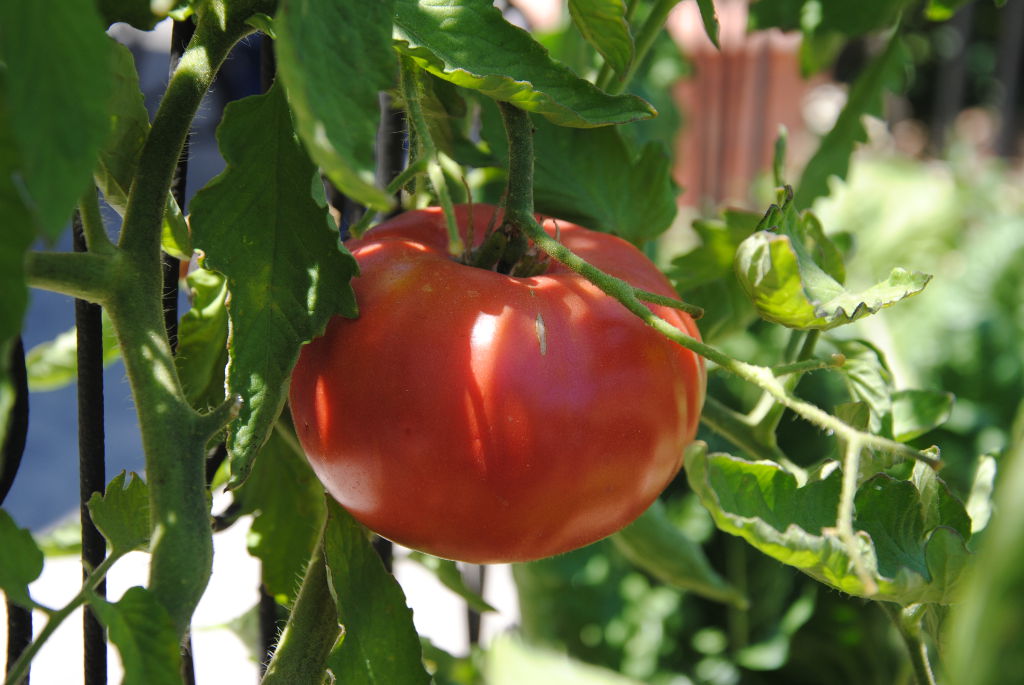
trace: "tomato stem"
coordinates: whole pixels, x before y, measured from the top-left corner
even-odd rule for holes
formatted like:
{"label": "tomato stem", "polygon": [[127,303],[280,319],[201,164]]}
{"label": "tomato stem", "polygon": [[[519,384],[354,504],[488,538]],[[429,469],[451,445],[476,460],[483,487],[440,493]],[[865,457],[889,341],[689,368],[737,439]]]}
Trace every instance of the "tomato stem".
{"label": "tomato stem", "polygon": [[330,591],[323,545],[323,530],[320,539],[313,553],[293,608],[263,679],[261,685],[296,683],[319,683],[323,677],[328,656],[341,634],[335,602]]}
{"label": "tomato stem", "polygon": [[422,105],[424,94],[421,71],[409,57],[400,59],[401,68],[400,83],[408,119],[410,123],[413,148],[411,155],[410,166],[416,166],[425,163],[428,178],[437,196],[444,213],[449,240],[449,251],[452,255],[461,256],[466,251],[455,218],[454,207],[438,157],[438,152],[431,136]]}

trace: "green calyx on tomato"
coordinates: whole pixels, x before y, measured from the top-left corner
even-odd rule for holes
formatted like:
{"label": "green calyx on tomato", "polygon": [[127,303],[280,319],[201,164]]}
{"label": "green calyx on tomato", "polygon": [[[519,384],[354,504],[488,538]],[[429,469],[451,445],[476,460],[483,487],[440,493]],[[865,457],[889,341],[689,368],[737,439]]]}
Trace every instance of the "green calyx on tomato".
{"label": "green calyx on tomato", "polygon": [[[334,497],[368,528],[398,543],[442,557],[478,563],[526,561],[568,551],[616,532],[643,512],[681,468],[684,448],[694,439],[707,382],[701,358],[666,339],[577,274],[552,261],[541,275],[517,276],[464,264],[448,255],[444,218],[438,207],[403,213],[348,244],[362,272],[353,282],[361,313],[357,319],[334,318],[322,336],[304,347],[291,381],[290,404],[298,436],[317,475]],[[637,288],[674,297],[668,280],[638,249],[615,236],[548,219],[544,229],[589,262]],[[457,220],[472,254],[478,254],[486,234],[469,235],[468,226],[486,227],[497,211],[492,205],[457,206]],[[700,337],[693,320],[683,312],[651,304],[652,309],[690,336]]]}

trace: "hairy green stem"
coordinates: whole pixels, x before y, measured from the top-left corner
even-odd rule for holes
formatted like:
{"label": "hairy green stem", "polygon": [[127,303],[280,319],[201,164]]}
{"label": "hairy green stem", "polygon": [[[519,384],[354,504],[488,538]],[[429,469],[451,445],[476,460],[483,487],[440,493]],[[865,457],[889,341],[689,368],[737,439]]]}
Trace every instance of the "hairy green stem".
{"label": "hairy green stem", "polygon": [[854,566],[855,571],[863,586],[863,594],[869,597],[877,592],[877,585],[867,570],[858,542],[853,524],[854,512],[854,504],[860,468],[860,457],[862,447],[858,438],[847,438],[844,455],[842,479],[836,526],[838,536],[845,546]]}
{"label": "hairy green stem", "polygon": [[341,633],[335,602],[331,595],[321,535],[305,574],[304,579],[288,621],[282,633],[273,657],[261,682],[262,685],[288,685],[294,683],[321,683],[325,672],[327,659]]}
{"label": "hairy green stem", "polygon": [[89,594],[93,592],[116,561],[120,559],[122,555],[112,553],[92,571],[75,597],[61,609],[50,612],[43,630],[38,634],[8,671],[4,685],[15,685],[22,682],[27,674],[31,662],[41,648],[63,622],[79,607],[84,604]]}
{"label": "hairy green stem", "polygon": [[67,295],[99,304],[104,305],[113,291],[112,280],[112,272],[115,267],[113,258],[108,254],[61,252],[29,252],[26,256],[25,267],[29,286]]}
{"label": "hairy green stem", "polygon": [[438,158],[438,152],[429,131],[428,125],[421,104],[423,96],[422,76],[420,70],[410,58],[401,58],[401,89],[410,126],[414,133],[416,153],[411,163],[426,159],[428,177],[437,195],[445,217],[449,240],[449,252],[454,255],[462,255],[465,249],[455,218],[454,206]]}
{"label": "hairy green stem", "polygon": [[922,637],[920,627],[920,619],[914,609],[903,610],[897,605],[887,602],[879,602],[882,608],[890,618],[899,632],[906,646],[917,685],[936,685],[936,681],[929,658],[927,645]]}
{"label": "hairy green stem", "polygon": [[100,209],[96,187],[91,182],[79,202],[79,211],[82,221],[83,233],[88,251],[97,254],[110,254],[116,249],[106,233]]}
{"label": "hairy green stem", "polygon": [[271,11],[265,0],[208,0],[199,10],[195,34],[173,74],[141,153],[124,218],[112,294],[105,303],[117,332],[140,423],[150,497],[152,534],[149,588],[171,616],[179,636],[183,635],[209,579],[212,562],[212,538],[205,480],[205,445],[214,425],[225,422],[232,413],[229,405],[207,417],[198,416],[188,404],[174,366],[173,354],[166,335],[162,309],[161,226],[173,173],[193,118],[218,69],[233,45],[252,30],[244,21],[256,11]]}

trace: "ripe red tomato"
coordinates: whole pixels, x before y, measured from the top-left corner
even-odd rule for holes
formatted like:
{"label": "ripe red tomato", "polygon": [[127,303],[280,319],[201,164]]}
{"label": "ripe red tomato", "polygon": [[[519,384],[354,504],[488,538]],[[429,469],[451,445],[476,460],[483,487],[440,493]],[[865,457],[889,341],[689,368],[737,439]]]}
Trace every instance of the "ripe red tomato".
{"label": "ripe red tomato", "polygon": [[[555,262],[545,275],[519,278],[462,264],[449,256],[442,212],[434,208],[403,213],[348,244],[362,271],[353,282],[361,313],[357,319],[334,318],[323,336],[304,347],[292,377],[290,403],[296,429],[311,464],[329,492],[356,518],[385,538],[441,557],[480,563],[532,560],[571,550],[616,532],[645,510],[680,469],[684,447],[694,439],[706,384],[703,360],[655,332],[583,278]],[[558,239],[592,264],[643,289],[673,297],[671,284],[639,250],[621,239],[558,221]],[[652,309],[692,337],[699,334],[688,314],[654,305]],[[478,244],[496,208],[476,204],[471,211]],[[471,209],[459,206],[457,214],[464,236]],[[554,236],[556,221],[547,220],[544,227]]]}

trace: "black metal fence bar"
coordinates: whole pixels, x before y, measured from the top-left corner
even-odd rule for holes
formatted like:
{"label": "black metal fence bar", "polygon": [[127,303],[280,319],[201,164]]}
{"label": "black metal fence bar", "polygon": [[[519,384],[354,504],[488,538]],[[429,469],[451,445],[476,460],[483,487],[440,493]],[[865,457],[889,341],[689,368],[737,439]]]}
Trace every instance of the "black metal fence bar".
{"label": "black metal fence bar", "polygon": [[[28,426],[29,402],[25,361],[25,353],[22,339],[19,335],[12,345],[9,368],[15,396],[0,457],[0,506],[11,488],[20,465],[26,441]],[[31,642],[33,629],[31,611],[12,602],[9,597],[5,597],[7,624],[6,670],[9,674],[14,664]],[[28,685],[29,679],[27,675],[22,681],[23,685]]]}
{"label": "black metal fence bar", "polygon": [[[78,429],[81,527],[83,579],[102,562],[106,555],[106,542],[92,522],[87,506],[88,501],[94,492],[103,493],[105,489],[105,453],[103,375],[103,343],[101,309],[98,305],[79,299],[75,299],[75,316],[77,332],[78,404]],[[84,685],[103,685],[107,682],[106,632],[90,606],[85,607],[83,621],[84,657]],[[77,212],[73,221],[74,251],[83,252],[87,250],[80,217]],[[101,582],[96,589],[97,596],[104,597],[106,592],[105,582]]]}

